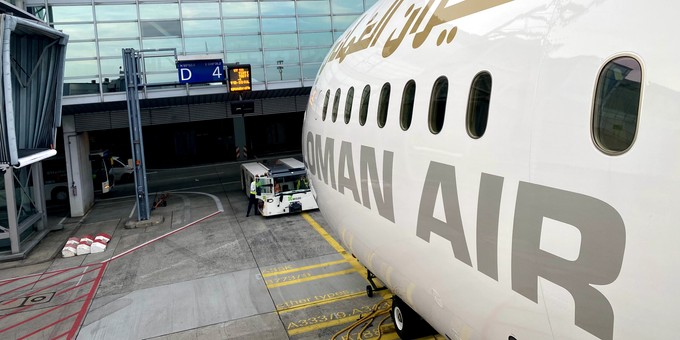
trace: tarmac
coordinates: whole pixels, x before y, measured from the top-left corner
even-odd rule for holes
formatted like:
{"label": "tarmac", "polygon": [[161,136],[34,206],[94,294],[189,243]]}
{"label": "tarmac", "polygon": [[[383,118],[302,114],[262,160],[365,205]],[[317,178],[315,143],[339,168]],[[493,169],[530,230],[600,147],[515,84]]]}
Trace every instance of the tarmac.
{"label": "tarmac", "polygon": [[[22,260],[0,263],[0,339],[329,339],[344,328],[366,315],[381,314],[380,319],[368,326],[362,338],[397,339],[391,320],[384,311],[389,308],[389,291],[381,291],[371,298],[366,296],[366,271],[339,243],[319,211],[266,218],[258,215],[246,217],[247,199],[242,192],[212,185],[197,192],[170,192],[166,206],[151,210],[152,222],[139,223],[136,218],[134,197],[99,200],[83,218],[50,216],[49,221],[54,229]],[[112,235],[105,252],[64,258],[60,253],[68,238],[102,232]],[[357,331],[336,338],[357,339]]]}

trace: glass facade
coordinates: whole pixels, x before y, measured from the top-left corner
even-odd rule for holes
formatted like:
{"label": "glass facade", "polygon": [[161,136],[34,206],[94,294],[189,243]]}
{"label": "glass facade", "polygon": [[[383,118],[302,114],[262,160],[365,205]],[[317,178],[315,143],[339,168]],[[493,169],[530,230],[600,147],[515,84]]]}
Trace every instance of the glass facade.
{"label": "glass facade", "polygon": [[[29,12],[40,14],[39,18],[70,35],[66,64],[64,92],[65,96],[125,91],[121,86],[110,86],[120,80],[122,67],[122,48],[147,49],[160,49],[175,48],[178,55],[199,55],[203,54],[222,55],[225,63],[251,64],[254,83],[266,86],[271,82],[287,81],[291,87],[304,86],[305,81],[313,80],[323,59],[333,43],[355,19],[378,0],[250,0],[162,1],[100,0],[96,2],[79,0],[38,1],[28,0],[25,4]],[[168,57],[149,57],[145,56],[143,68],[146,72],[146,82],[177,82],[177,72],[173,59]]]}

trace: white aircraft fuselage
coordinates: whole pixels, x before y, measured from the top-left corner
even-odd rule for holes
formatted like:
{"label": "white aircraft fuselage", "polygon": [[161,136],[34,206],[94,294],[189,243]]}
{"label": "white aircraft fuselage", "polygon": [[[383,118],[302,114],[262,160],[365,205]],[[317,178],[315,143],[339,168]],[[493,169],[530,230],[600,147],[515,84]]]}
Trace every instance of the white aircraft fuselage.
{"label": "white aircraft fuselage", "polygon": [[[452,339],[624,339],[665,339],[678,338],[680,306],[680,226],[680,73],[675,25],[680,4],[654,1],[624,3],[612,0],[539,1],[535,0],[382,0],[359,18],[335,44],[320,69],[305,116],[302,140],[304,160],[322,213],[351,252],[388,287],[438,331]],[[478,79],[485,79],[490,93],[476,109],[470,102]],[[404,118],[408,86],[415,86],[411,120]],[[476,126],[470,110],[488,110],[488,119]]]}

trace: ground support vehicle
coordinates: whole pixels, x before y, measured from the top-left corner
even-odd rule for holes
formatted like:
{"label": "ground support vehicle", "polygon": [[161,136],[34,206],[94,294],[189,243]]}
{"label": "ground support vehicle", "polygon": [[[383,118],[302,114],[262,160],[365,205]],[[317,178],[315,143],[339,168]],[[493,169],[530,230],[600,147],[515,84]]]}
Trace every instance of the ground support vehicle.
{"label": "ground support vehicle", "polygon": [[273,165],[265,164],[258,162],[245,163],[241,165],[241,180],[242,188],[246,196],[250,196],[250,184],[256,176],[259,176],[257,182],[258,192],[256,196],[258,201],[258,210],[264,217],[318,209],[313,189],[310,185],[303,163],[293,158],[280,159]]}

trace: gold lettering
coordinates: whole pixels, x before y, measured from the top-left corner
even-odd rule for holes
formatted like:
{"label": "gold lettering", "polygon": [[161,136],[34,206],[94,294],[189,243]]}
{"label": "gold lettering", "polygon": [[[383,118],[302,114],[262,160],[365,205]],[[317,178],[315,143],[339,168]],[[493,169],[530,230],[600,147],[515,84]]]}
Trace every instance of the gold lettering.
{"label": "gold lettering", "polygon": [[339,58],[339,62],[343,61],[348,52],[347,52],[351,45],[356,41],[356,37],[353,36],[354,31],[358,28],[362,26],[362,24],[366,17],[366,14],[364,14],[354,27],[352,27],[351,31],[347,32],[344,39],[342,41],[338,46],[342,46],[337,53],[337,58]]}
{"label": "gold lettering", "polygon": [[376,17],[374,16],[369,22],[369,23],[359,37],[359,40],[354,44],[354,37],[348,47],[346,54],[349,54],[363,50],[369,47],[370,41],[372,38],[372,33],[376,23],[372,20]]}
{"label": "gold lettering", "polygon": [[[403,0],[396,0],[390,7],[380,20],[376,26],[375,21],[377,13],[372,16],[368,21],[365,28],[359,36],[357,41],[357,37],[352,35],[356,29],[362,26],[361,24],[366,17],[362,17],[354,28],[347,34],[343,40],[336,45],[336,47],[331,54],[330,60],[338,59],[339,64],[343,61],[347,55],[363,50],[374,45],[385,27],[398,8],[403,2]],[[369,46],[369,41],[371,42]]]}
{"label": "gold lettering", "polygon": [[[435,0],[430,0],[423,6],[417,7],[413,4],[409,6],[404,15],[406,20],[402,26],[395,29],[391,32],[382,49],[382,56],[386,58],[392,55],[403,43],[407,35],[414,35],[411,46],[415,49],[421,47],[436,27],[463,17],[470,15],[513,1],[514,0],[464,0],[449,6],[449,0],[441,0],[434,10],[430,13]],[[370,18],[365,14],[351,30],[343,38],[335,44],[332,50],[320,67],[320,72],[324,70],[327,63],[337,59],[340,64],[350,54],[375,46],[395,14],[404,2],[404,0],[394,0],[376,23],[380,14],[376,12]],[[454,39],[458,27],[453,27],[448,31],[444,30],[438,34],[437,45],[441,45],[445,39],[449,43]],[[425,25],[421,28],[424,21]]]}
{"label": "gold lettering", "polygon": [[400,34],[394,39],[392,38],[396,30],[396,29],[391,33],[386,42],[383,48],[382,55],[385,58],[389,57],[401,44],[409,28],[421,9],[419,8],[413,10],[414,6],[415,5],[411,5],[405,14],[405,17],[408,17],[406,24],[402,28]]}
{"label": "gold lettering", "polygon": [[432,5],[434,1],[430,0],[426,5],[422,11],[421,14],[414,25],[410,33],[415,33],[417,29],[420,25],[424,19],[426,15],[432,6]]}
{"label": "gold lettering", "polygon": [[434,28],[436,26],[485,10],[498,6],[513,0],[465,0],[456,4],[447,7],[448,0],[442,0],[437,7],[422,31],[416,33],[412,44],[413,48],[418,48],[422,45]]}
{"label": "gold lettering", "polygon": [[386,13],[386,14],[382,19],[378,26],[379,27],[372,41],[370,46],[374,46],[388,22],[389,22],[396,11],[401,5],[403,2],[403,0],[397,0],[397,1],[393,3]]}

